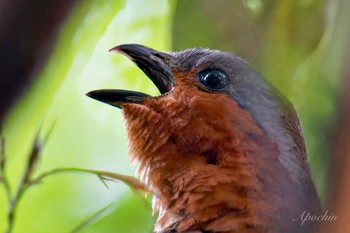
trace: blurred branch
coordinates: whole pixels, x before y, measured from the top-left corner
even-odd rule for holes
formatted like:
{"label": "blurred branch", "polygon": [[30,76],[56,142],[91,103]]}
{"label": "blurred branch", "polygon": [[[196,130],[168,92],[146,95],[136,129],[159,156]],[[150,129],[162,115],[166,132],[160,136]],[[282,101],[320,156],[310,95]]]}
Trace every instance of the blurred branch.
{"label": "blurred branch", "polygon": [[350,206],[350,142],[350,125],[349,121],[350,117],[350,66],[349,68],[350,60],[350,45],[348,45],[347,52],[346,63],[343,80],[341,87],[341,92],[338,101],[339,108],[338,109],[338,116],[337,123],[333,137],[331,164],[330,188],[328,196],[329,198],[328,209],[338,217],[338,221],[324,222],[321,228],[323,233],[331,232],[334,233],[339,233],[344,232],[344,229],[350,229],[350,214],[349,210]]}
{"label": "blurred branch", "polygon": [[70,11],[78,1],[76,0],[64,0],[60,1],[50,0],[37,0],[35,1],[27,0],[0,1],[0,69],[1,75],[0,80],[0,123],[4,120],[7,112],[11,106],[21,95],[31,80],[40,69],[46,60],[51,51],[52,46],[62,22],[68,15]]}

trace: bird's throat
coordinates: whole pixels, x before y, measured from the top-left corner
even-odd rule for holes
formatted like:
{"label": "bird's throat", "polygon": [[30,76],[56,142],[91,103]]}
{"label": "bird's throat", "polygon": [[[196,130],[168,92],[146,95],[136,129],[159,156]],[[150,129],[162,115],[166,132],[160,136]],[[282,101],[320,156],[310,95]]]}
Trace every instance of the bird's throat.
{"label": "bird's throat", "polygon": [[[175,91],[161,99],[146,101],[145,106],[134,104],[125,105],[123,109],[126,121],[132,158],[139,162],[139,170],[142,174],[143,180],[155,195],[154,208],[159,209],[159,217],[157,223],[157,229],[160,233],[165,229],[176,228],[178,232],[199,229],[220,229],[225,230],[234,226],[238,229],[249,228],[252,224],[256,227],[263,227],[263,217],[259,212],[267,212],[268,207],[262,202],[262,189],[259,181],[254,156],[259,148],[248,137],[252,135],[258,137],[263,135],[260,129],[251,123],[252,119],[248,113],[239,108],[235,101],[228,101],[227,96],[209,96],[216,101],[203,101],[203,96],[199,98],[191,98],[191,94],[182,91]],[[217,106],[224,106],[225,108],[216,111]],[[223,226],[222,221],[227,222]]]}

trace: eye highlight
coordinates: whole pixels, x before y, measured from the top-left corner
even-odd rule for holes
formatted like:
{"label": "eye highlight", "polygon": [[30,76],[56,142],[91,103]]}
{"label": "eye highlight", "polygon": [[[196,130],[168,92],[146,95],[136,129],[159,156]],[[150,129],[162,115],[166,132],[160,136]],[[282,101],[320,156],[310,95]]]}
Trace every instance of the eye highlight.
{"label": "eye highlight", "polygon": [[229,84],[228,78],[226,74],[221,70],[217,69],[213,69],[209,68],[201,71],[198,74],[197,80],[199,81],[200,85],[204,87],[206,89],[213,91],[217,91],[222,89],[228,86]]}

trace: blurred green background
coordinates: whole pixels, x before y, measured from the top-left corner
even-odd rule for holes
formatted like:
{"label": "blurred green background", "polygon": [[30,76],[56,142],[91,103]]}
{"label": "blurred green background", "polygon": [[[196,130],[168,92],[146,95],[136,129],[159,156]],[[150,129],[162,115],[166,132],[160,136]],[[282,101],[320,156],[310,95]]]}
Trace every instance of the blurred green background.
{"label": "blurred green background", "polygon": [[[338,94],[348,53],[350,10],[350,1],[298,0],[293,1],[259,0],[212,1],[208,0],[152,0],[148,1],[128,0],[118,1],[98,0],[83,0],[76,4],[61,26],[54,48],[26,92],[12,108],[3,125],[2,133],[5,143],[6,160],[4,171],[11,188],[11,196],[15,195],[26,167],[29,155],[37,134],[43,139],[52,130],[40,153],[39,163],[35,167],[34,177],[55,168],[72,167],[111,171],[134,176],[135,166],[130,166],[127,150],[127,141],[120,111],[86,97],[85,93],[98,88],[116,88],[137,90],[156,95],[158,91],[139,69],[123,56],[108,53],[108,49],[123,43],[140,43],[159,50],[176,51],[192,47],[205,47],[230,51],[244,58],[266,77],[292,101],[302,121],[312,171],[319,194],[325,203],[329,191],[329,170],[332,133],[336,124]],[[152,232],[154,220],[149,197],[146,202],[126,185],[120,182],[107,182],[108,188],[95,176],[81,173],[65,173],[51,176],[27,190],[18,203],[12,232],[17,233],[93,232],[144,233]],[[8,201],[3,184],[0,190],[0,232],[5,232],[7,228]]]}

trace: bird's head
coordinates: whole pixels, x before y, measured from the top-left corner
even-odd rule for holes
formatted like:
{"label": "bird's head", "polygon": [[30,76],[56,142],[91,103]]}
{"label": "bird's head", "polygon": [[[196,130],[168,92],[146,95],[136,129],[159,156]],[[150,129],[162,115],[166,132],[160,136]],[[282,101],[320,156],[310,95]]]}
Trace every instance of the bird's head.
{"label": "bird's head", "polygon": [[126,120],[133,118],[148,118],[149,123],[157,120],[164,121],[164,111],[174,111],[174,107],[180,111],[185,107],[198,110],[202,116],[211,112],[218,116],[220,112],[242,119],[236,119],[236,128],[245,127],[245,133],[263,133],[280,145],[281,150],[289,151],[297,149],[304,156],[305,150],[298,118],[291,104],[273,87],[243,59],[231,53],[200,48],[189,49],[178,52],[162,52],[137,44],[127,44],[114,47],[110,51],[126,55],[131,60],[150,78],[162,94],[154,97],[144,93],[134,91],[113,89],[106,89],[91,91],[87,95],[92,98],[119,108],[124,109]]}

